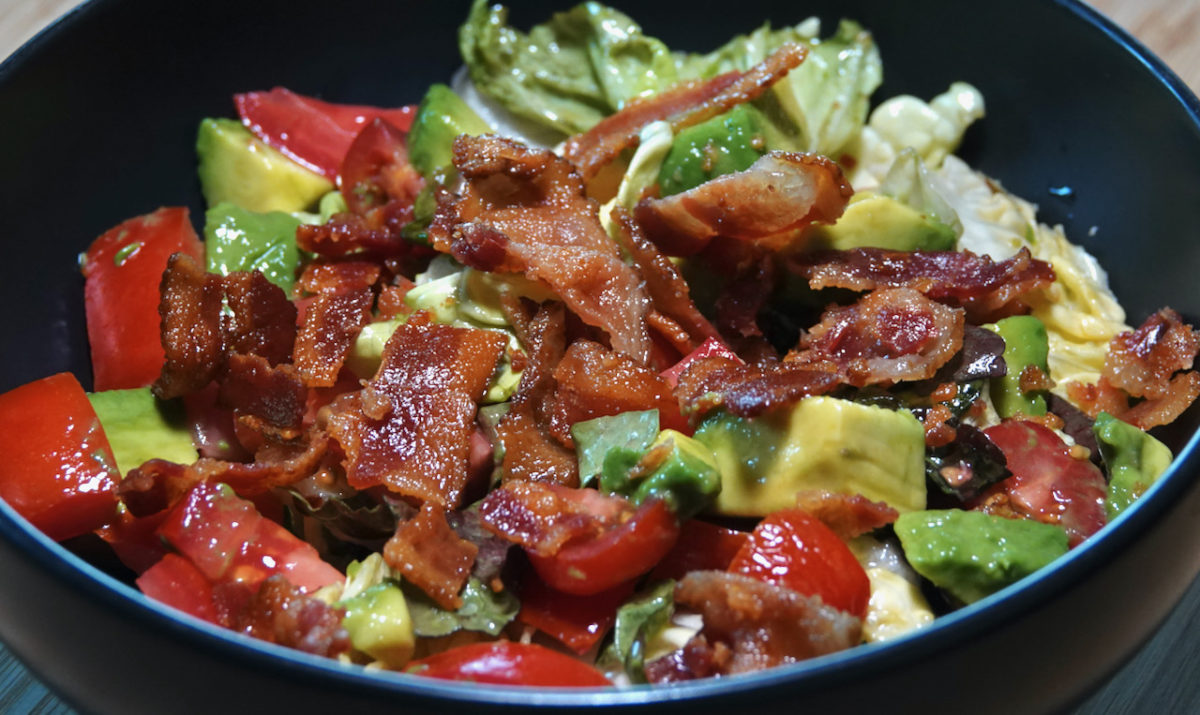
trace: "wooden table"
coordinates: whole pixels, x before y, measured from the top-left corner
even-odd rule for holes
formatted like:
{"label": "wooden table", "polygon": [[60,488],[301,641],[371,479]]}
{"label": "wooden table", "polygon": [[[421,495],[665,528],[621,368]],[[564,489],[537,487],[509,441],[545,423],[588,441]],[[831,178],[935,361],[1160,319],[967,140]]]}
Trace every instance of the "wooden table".
{"label": "wooden table", "polygon": [[[1136,657],[1078,708],[1077,713],[1091,715],[1200,713],[1200,583],[1198,579],[1159,632]],[[1130,32],[1160,57],[1195,91],[1200,93],[1200,0],[1094,0],[1091,4]],[[52,695],[0,646],[0,712],[36,712],[46,715],[68,715],[75,712]],[[7,56],[46,25],[77,4],[77,0],[0,0],[0,59]]]}

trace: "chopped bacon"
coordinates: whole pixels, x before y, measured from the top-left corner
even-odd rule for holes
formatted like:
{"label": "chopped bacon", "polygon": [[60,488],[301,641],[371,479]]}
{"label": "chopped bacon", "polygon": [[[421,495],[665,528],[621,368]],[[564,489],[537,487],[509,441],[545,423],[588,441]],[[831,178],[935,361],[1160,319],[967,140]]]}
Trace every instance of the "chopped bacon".
{"label": "chopped bacon", "polygon": [[1018,384],[1021,393],[1050,390],[1056,385],[1052,378],[1038,366],[1033,364],[1029,364],[1024,367],[1018,377],[1019,382]]}
{"label": "chopped bacon", "polygon": [[612,346],[643,364],[649,359],[649,338],[645,322],[649,303],[636,272],[622,260],[618,249],[599,223],[597,204],[584,196],[583,181],[571,164],[548,151],[535,151],[511,140],[493,136],[473,137],[462,135],[454,141],[454,162],[467,183],[460,198],[440,197],[438,211],[428,233],[438,251],[450,252],[466,265],[482,270],[520,273],[549,287],[583,322],[606,331]]}
{"label": "chopped bacon", "polygon": [[553,556],[566,543],[600,535],[613,525],[633,513],[633,507],[622,499],[607,497],[592,489],[577,489],[549,483],[526,481],[509,481],[488,494],[479,505],[479,513],[484,526],[497,535],[538,555]]}
{"label": "chopped bacon", "polygon": [[641,129],[656,121],[667,120],[676,132],[722,114],[737,105],[754,100],[805,60],[807,49],[788,42],[759,64],[745,72],[730,72],[707,80],[686,82],[652,96],[631,101],[621,110],[602,120],[589,130],[568,140],[563,147],[563,155],[579,168],[586,180],[590,180],[625,150],[637,146]]}
{"label": "chopped bacon", "polygon": [[1000,262],[966,251],[892,251],[875,248],[856,248],[844,251],[825,251],[797,255],[788,262],[791,270],[806,278],[813,289],[835,287],[867,292],[880,287],[906,287],[914,289],[937,301],[964,308],[974,324],[1028,311],[1020,299],[1026,294],[1049,286],[1056,278],[1051,264],[1033,258],[1027,248],[1023,248],[1015,255]]}
{"label": "chopped bacon", "polygon": [[793,404],[805,396],[824,394],[839,386],[843,381],[837,374],[818,368],[784,362],[760,366],[743,363],[739,360],[718,355],[714,355],[694,361],[680,376],[675,394],[685,414],[695,417],[702,415],[717,407],[722,407],[732,413],[744,417],[752,417]]}
{"label": "chopped bacon", "polygon": [[345,612],[305,593],[293,585],[281,574],[274,574],[266,579],[241,611],[231,618],[231,628],[256,638],[320,656],[335,657],[351,649],[350,635],[342,625]]}
{"label": "chopped bacon", "polygon": [[752,242],[770,250],[778,250],[794,245],[803,238],[802,230],[814,222],[831,223],[840,217],[853,191],[837,164],[828,158],[817,155],[773,151],[761,157],[746,170],[718,177],[689,190],[664,198],[643,199],[635,208],[635,217],[651,241],[668,254],[685,257],[699,252],[716,236]]}
{"label": "chopped bacon", "polygon": [[398,494],[451,507],[457,506],[468,476],[469,443],[478,402],[482,397],[507,342],[499,332],[455,327],[431,323],[427,314],[419,313],[395,331],[385,347],[380,369],[355,402],[348,400],[328,418],[329,431],[346,455],[345,466],[349,485],[362,489],[382,484]]}
{"label": "chopped bacon", "polygon": [[1167,396],[1171,391],[1170,385],[1172,377],[1178,372],[1191,369],[1200,346],[1200,332],[1183,322],[1174,310],[1166,308],[1148,317],[1137,330],[1124,332],[1114,337],[1111,341],[1103,372],[1109,383],[1135,397],[1160,398]]}
{"label": "chopped bacon", "polygon": [[926,413],[922,421],[924,429],[926,446],[931,448],[944,447],[954,442],[957,436],[957,431],[953,425],[954,415],[947,405],[941,404],[934,404]]}
{"label": "chopped bacon", "polygon": [[296,372],[290,365],[271,366],[267,360],[257,355],[243,355],[235,353],[229,357],[227,373],[220,378],[218,398],[220,405],[234,411],[235,418],[246,415],[259,419],[268,427],[287,432],[280,437],[295,438],[298,434],[306,411],[307,391]]}
{"label": "chopped bacon", "polygon": [[675,602],[702,613],[704,624],[702,633],[709,642],[726,644],[733,653],[725,672],[740,673],[764,669],[850,648],[861,642],[862,623],[860,619],[824,604],[819,597],[803,595],[786,588],[762,582],[744,575],[717,571],[692,571],[677,584]]}
{"label": "chopped bacon", "polygon": [[223,315],[223,328],[228,352],[260,355],[273,366],[290,360],[296,335],[297,310],[282,289],[272,283],[259,271],[233,272],[222,279],[228,311]]}
{"label": "chopped bacon", "polygon": [[444,609],[452,611],[462,606],[461,591],[471,573],[472,567],[479,550],[475,544],[461,538],[447,522],[445,508],[431,502],[425,502],[416,517],[400,523],[394,535],[386,544],[383,551],[384,560],[392,567]]}
{"label": "chopped bacon", "polygon": [[225,335],[220,322],[224,293],[220,276],[207,273],[189,255],[178,253],[170,257],[161,285],[162,296],[159,307],[162,341],[165,353],[165,362],[160,376],[152,388],[155,395],[163,400],[178,397],[201,389],[213,380],[223,366],[225,350]]}
{"label": "chopped bacon", "polygon": [[663,413],[675,410],[676,406],[670,387],[664,378],[652,370],[637,364],[629,358],[588,340],[576,340],[568,349],[554,371],[554,378],[557,384],[550,416],[550,433],[565,446],[575,448],[570,432],[571,426],[579,421],[630,411],[638,411],[658,408]]}
{"label": "chopped bacon", "polygon": [[1169,424],[1186,411],[1200,396],[1200,372],[1193,371],[1179,374],[1170,380],[1166,388],[1166,393],[1163,397],[1149,398],[1138,403],[1122,414],[1118,415],[1120,419],[1144,430],[1161,425]]}
{"label": "chopped bacon", "polygon": [[379,264],[366,261],[315,262],[307,265],[296,284],[299,289],[310,294],[335,293],[343,293],[362,288],[371,288],[379,279],[381,271]]}
{"label": "chopped bacon", "polygon": [[374,296],[368,285],[341,292],[321,293],[307,309],[303,326],[297,336],[295,346],[295,365],[306,386],[313,387],[329,387],[335,384],[339,373],[359,333],[370,319],[370,311]]}
{"label": "chopped bacon", "polygon": [[763,334],[758,323],[758,314],[767,304],[776,285],[776,263],[770,253],[764,253],[732,273],[732,277],[716,301],[715,309],[717,324],[722,334],[729,339],[735,349],[743,348],[748,339],[762,338]]}
{"label": "chopped bacon", "polygon": [[892,523],[898,518],[899,514],[896,510],[885,503],[872,501],[859,494],[836,493],[820,490],[803,490],[796,494],[796,506],[819,520],[844,540],[849,540]]}
{"label": "chopped bacon", "polygon": [[579,485],[578,466],[575,452],[559,443],[550,433],[550,405],[557,384],[553,374],[565,351],[565,310],[561,303],[542,304],[532,319],[525,321],[515,309],[507,311],[529,353],[519,386],[511,401],[509,410],[497,427],[499,440],[504,446],[502,465],[505,480],[524,480],[554,483],[573,487]]}
{"label": "chopped bacon", "polygon": [[397,317],[406,317],[414,311],[405,301],[405,296],[415,286],[412,281],[402,276],[396,276],[396,283],[383,286],[376,301],[376,310],[380,319],[389,319]]}
{"label": "chopped bacon", "polygon": [[857,386],[921,380],[933,377],[939,368],[958,353],[962,345],[964,326],[963,311],[934,302],[911,288],[886,288],[873,291],[851,306],[828,309],[822,319],[801,341],[799,349],[789,354],[785,361],[793,364],[819,367],[841,375],[847,383]]}
{"label": "chopped bacon", "polygon": [[732,654],[727,646],[721,642],[712,647],[702,635],[697,635],[680,648],[645,664],[645,674],[648,682],[655,684],[662,684],[687,681],[719,675],[727,669]]}

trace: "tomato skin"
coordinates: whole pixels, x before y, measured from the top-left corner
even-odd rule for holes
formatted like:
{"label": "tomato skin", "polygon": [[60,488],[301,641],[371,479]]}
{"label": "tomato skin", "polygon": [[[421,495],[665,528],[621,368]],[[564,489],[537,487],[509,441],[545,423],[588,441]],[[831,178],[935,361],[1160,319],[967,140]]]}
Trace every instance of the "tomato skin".
{"label": "tomato skin", "polygon": [[543,556],[530,552],[529,559],[538,574],[546,584],[562,592],[578,595],[594,595],[640,576],[653,568],[674,545],[679,535],[680,528],[670,508],[660,500],[654,499],[646,502],[626,520],[594,538],[567,543],[551,556]]}
{"label": "tomato skin", "polygon": [[187,208],[161,208],[152,213],[130,219],[106,231],[91,244],[84,261],[86,320],[92,360],[94,389],[98,391],[144,387],[158,379],[165,357],[160,338],[160,285],[169,257],[174,253],[183,252],[203,262],[203,245],[192,227]]}
{"label": "tomato skin", "polygon": [[984,430],[985,435],[1004,453],[1013,476],[994,486],[993,490],[1005,492],[1013,506],[1029,517],[1042,522],[1060,525],[1067,533],[1070,545],[1074,547],[1104,526],[1107,520],[1104,504],[1106,496],[1106,482],[1100,470],[1088,460],[1073,458],[1067,446],[1057,434],[1039,423],[1020,420],[1006,420],[1000,424]]}
{"label": "tomato skin", "polygon": [[507,641],[495,641],[458,647],[413,662],[406,668],[406,672],[434,678],[504,685],[524,685],[554,687],[600,687],[612,685],[598,670],[569,656],[538,645]]}
{"label": "tomato skin", "polygon": [[0,497],[50,538],[60,541],[99,529],[117,517],[116,484],[119,478],[110,446],[84,390],[75,377],[68,373],[61,373],[26,384],[0,395],[0,491]]}
{"label": "tomato skin", "polygon": [[404,133],[385,120],[377,118],[367,124],[357,135],[347,150],[340,169],[341,192],[351,213],[362,214],[393,199],[410,206],[423,186],[423,180],[409,162]]}
{"label": "tomato skin", "polygon": [[416,110],[415,106],[388,109],[361,105],[335,104],[297,94],[279,86],[267,91],[258,91],[234,95],[234,102],[243,124],[262,140],[300,163],[332,180],[336,179],[341,163],[354,139],[366,124],[379,116],[403,132],[407,132]]}
{"label": "tomato skin", "polygon": [[870,582],[863,568],[843,541],[830,529],[814,517],[799,509],[787,509],[770,514],[756,527],[747,543],[739,550],[729,567],[730,572],[744,574],[762,581],[786,587],[803,594],[820,596],[824,603],[863,619],[866,615],[870,596]]}
{"label": "tomato skin", "polygon": [[592,595],[583,596],[567,594],[555,590],[544,584],[532,573],[522,582],[520,592],[521,608],[516,620],[538,629],[580,654],[586,653],[605,635],[615,622],[617,609],[634,593],[635,584],[632,580]]}
{"label": "tomato skin", "polygon": [[680,536],[676,544],[651,572],[651,579],[679,579],[691,571],[702,570],[727,570],[739,552],[750,540],[750,534],[722,527],[692,518],[682,526]]}
{"label": "tomato skin", "polygon": [[169,553],[144,572],[136,581],[138,588],[147,596],[201,619],[214,623],[219,623],[218,613],[214,603],[212,586],[202,573],[188,559]]}

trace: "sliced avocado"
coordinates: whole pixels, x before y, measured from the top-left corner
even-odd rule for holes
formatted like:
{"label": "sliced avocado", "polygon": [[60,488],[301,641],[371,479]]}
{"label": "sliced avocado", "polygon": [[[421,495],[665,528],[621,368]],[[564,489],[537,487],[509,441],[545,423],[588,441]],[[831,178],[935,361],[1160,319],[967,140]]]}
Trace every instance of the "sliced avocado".
{"label": "sliced avocado", "polygon": [[810,241],[811,247],[841,250],[863,247],[870,247],[901,251],[926,250],[953,250],[957,236],[952,228],[892,197],[867,192],[854,194],[841,217],[832,225],[814,227]]}
{"label": "sliced avocado", "polygon": [[658,180],[662,197],[688,190],[718,176],[745,170],[766,152],[766,145],[753,110],[745,105],[738,105],[724,114],[681,131],[675,138],[659,171]]}
{"label": "sliced avocado", "polygon": [[89,393],[88,397],[111,446],[119,471],[123,475],[147,461],[156,458],[182,464],[194,463],[198,457],[181,401],[175,400],[165,401],[154,398],[149,387]]}
{"label": "sliced avocado", "polygon": [[723,485],[713,507],[717,514],[759,516],[794,506],[796,493],[803,490],[822,490],[839,493],[858,494],[875,501],[882,501],[902,512],[925,509],[926,489],[924,470],[925,439],[922,424],[907,411],[896,411],[823,396],[802,398],[789,412],[747,419],[719,411],[703,421],[695,432],[695,439],[710,448],[716,459]]}
{"label": "sliced avocado", "polygon": [[295,235],[301,221],[289,214],[277,211],[256,213],[227,201],[211,207],[207,212],[204,233],[207,271],[224,275],[237,271],[260,271],[270,281],[281,288],[290,298],[300,260]]}
{"label": "sliced avocado", "polygon": [[202,192],[209,207],[227,201],[256,212],[276,211],[292,212],[306,210],[335,186],[328,179],[296,163],[257,138],[239,122],[226,118],[212,119],[202,119],[197,137],[196,148],[199,162],[198,171]]}
{"label": "sliced avocado", "polygon": [[990,379],[990,394],[994,407],[1001,418],[1007,418],[1022,414],[1033,416],[1045,415],[1047,411],[1045,397],[1039,392],[1023,392],[1020,387],[1020,377],[1023,370],[1032,365],[1048,375],[1048,338],[1045,326],[1037,317],[1025,315],[1006,318],[985,327],[1000,335],[1006,341],[1003,356],[1007,369],[1007,375]]}
{"label": "sliced avocado", "polygon": [[690,518],[709,506],[721,489],[721,478],[716,459],[711,450],[700,442],[672,429],[666,429],[661,431],[646,451],[631,461],[629,452],[621,449],[610,450],[604,460],[600,486],[603,491],[623,494],[639,506],[648,499],[657,498],[666,502],[681,520]]}
{"label": "sliced avocado", "polygon": [[1009,519],[981,512],[951,509],[902,513],[893,526],[909,563],[917,572],[964,603],[972,603],[1040,569],[1068,552],[1067,534],[1059,527],[1030,520]]}
{"label": "sliced avocado", "polygon": [[414,117],[407,140],[410,163],[426,178],[444,184],[452,170],[452,145],[455,138],[461,134],[477,136],[491,132],[491,127],[445,84],[433,84],[422,100]]}
{"label": "sliced avocado", "polygon": [[1105,506],[1108,518],[1113,519],[1125,510],[1147,490],[1169,466],[1173,458],[1171,451],[1167,446],[1147,433],[1102,411],[1096,418],[1093,429],[1110,476]]}
{"label": "sliced avocado", "polygon": [[413,624],[403,592],[395,582],[385,581],[368,588],[354,597],[341,601],[337,605],[347,610],[342,622],[348,633],[354,648],[382,662],[389,668],[401,668],[409,662],[415,649],[415,638]]}
{"label": "sliced avocado", "polygon": [[578,422],[571,426],[571,435],[575,445],[578,458],[580,481],[584,485],[601,474],[607,454],[614,448],[628,449],[634,456],[634,461],[650,447],[659,431],[659,414],[657,409],[641,411],[631,411]]}

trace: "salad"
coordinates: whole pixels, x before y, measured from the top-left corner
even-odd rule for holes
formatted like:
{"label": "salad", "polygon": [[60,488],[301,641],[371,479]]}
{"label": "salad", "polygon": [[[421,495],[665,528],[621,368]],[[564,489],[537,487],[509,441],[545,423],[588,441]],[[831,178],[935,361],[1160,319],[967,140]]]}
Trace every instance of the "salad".
{"label": "salad", "polygon": [[883,64],[869,32],[853,21],[761,27],[703,55],[673,51],[617,10],[589,1],[526,31],[510,26],[504,8],[475,1],[458,35],[464,70],[398,109],[336,104],[277,88],[234,95],[237,117],[201,119],[196,144],[206,215],[166,207],[105,230],[81,257],[93,373],[91,393],[71,374],[55,374],[0,395],[0,496],[49,537],[66,542],[100,538],[143,593],[201,620],[312,654],[428,677],[535,686],[658,685],[755,671],[905,635],[1024,578],[1081,544],[1135,502],[1171,464],[1171,451],[1147,431],[1175,420],[1200,396],[1200,334],[1167,307],[1131,327],[1096,261],[1014,196],[952,154],[970,125],[984,116],[984,97],[961,81],[934,98],[890,97],[872,106]]}

